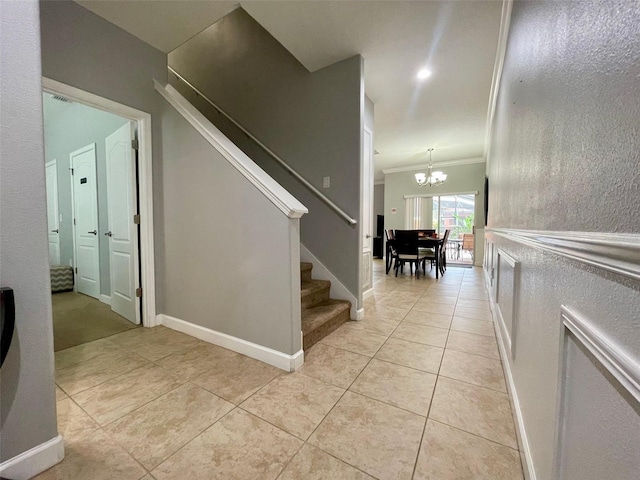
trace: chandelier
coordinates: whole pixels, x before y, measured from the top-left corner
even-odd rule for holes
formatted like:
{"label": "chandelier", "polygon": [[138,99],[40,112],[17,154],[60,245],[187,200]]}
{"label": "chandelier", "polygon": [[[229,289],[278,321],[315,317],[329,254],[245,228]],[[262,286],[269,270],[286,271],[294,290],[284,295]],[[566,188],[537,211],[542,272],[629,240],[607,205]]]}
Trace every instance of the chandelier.
{"label": "chandelier", "polygon": [[442,184],[446,181],[447,175],[440,171],[432,172],[432,154],[433,148],[428,149],[429,153],[429,161],[428,174],[422,173],[416,173],[415,176],[417,182],[420,187],[427,186],[437,186]]}

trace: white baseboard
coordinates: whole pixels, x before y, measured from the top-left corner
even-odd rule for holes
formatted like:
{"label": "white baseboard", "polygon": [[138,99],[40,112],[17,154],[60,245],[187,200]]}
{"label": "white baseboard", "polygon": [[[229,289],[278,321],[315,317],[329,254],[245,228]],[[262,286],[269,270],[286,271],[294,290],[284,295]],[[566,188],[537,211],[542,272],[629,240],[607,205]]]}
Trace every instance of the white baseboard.
{"label": "white baseboard", "polygon": [[202,340],[253,358],[286,371],[291,372],[298,370],[304,362],[304,352],[302,349],[292,355],[287,354],[220,332],[204,327],[164,314],[158,314],[156,323],[192,336]]}
{"label": "white baseboard", "polygon": [[64,444],[62,436],[59,435],[54,438],[35,447],[0,464],[0,476],[14,480],[27,480],[50,468],[60,462],[64,457]]}
{"label": "white baseboard", "polygon": [[111,305],[111,297],[107,295],[101,294],[100,297],[100,301],[108,305]]}
{"label": "white baseboard", "polygon": [[364,317],[364,308],[362,308],[356,310],[355,315],[353,319],[358,321],[363,319]]}
{"label": "white baseboard", "polygon": [[513,414],[516,426],[519,447],[523,458],[523,469],[526,480],[537,480],[533,461],[518,397],[510,365],[511,353],[506,347],[502,337],[501,323],[498,318],[497,307],[491,294],[487,283],[485,286],[489,293],[489,299],[493,322],[496,326],[497,341],[509,392],[511,399]]}
{"label": "white baseboard", "polygon": [[313,264],[312,274],[314,278],[322,280],[327,280],[331,282],[331,298],[350,301],[351,302],[350,317],[352,319],[358,319],[357,316],[358,303],[357,299],[324,265],[302,244],[300,244],[300,259],[304,262],[308,262]]}
{"label": "white baseboard", "polygon": [[373,296],[375,292],[373,288],[371,288],[363,292],[363,301]]}

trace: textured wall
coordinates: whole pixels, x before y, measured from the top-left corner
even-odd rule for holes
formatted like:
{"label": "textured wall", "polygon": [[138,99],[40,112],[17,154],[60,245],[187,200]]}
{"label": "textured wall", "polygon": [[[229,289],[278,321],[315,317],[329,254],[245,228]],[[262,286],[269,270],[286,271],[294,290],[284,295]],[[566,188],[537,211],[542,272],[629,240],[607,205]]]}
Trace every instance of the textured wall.
{"label": "textured wall", "polygon": [[491,161],[497,164],[491,171],[491,226],[535,229],[640,233],[640,209],[638,205],[640,178],[639,122],[640,114],[640,37],[638,23],[638,3],[630,1],[595,1],[574,2],[516,2],[513,10],[512,23],[499,98],[499,114],[493,133]]}
{"label": "textured wall", "polygon": [[[597,1],[555,2],[518,1],[514,3],[502,80],[500,87],[488,165],[490,184],[489,227],[529,230],[558,230],[615,233],[640,233],[640,135],[640,12],[637,2]],[[560,342],[565,333],[560,314],[561,305],[567,306],[605,336],[614,348],[640,364],[640,282],[518,243],[513,237],[488,233],[487,238],[522,264],[515,297],[515,358],[506,359],[512,373],[534,467],[538,480],[557,479],[553,464],[559,454],[565,468],[564,480],[636,479],[640,466],[640,406],[585,348],[577,345],[571,335],[567,344]],[[556,418],[559,382],[565,386],[566,415],[558,422]],[[562,429],[565,433],[563,446],[557,450],[555,439]],[[564,357],[566,363],[561,377],[558,372]]]}
{"label": "textured wall", "polygon": [[70,153],[92,143],[96,143],[96,163],[98,206],[98,235],[100,251],[100,292],[108,297],[111,293],[110,282],[109,238],[104,235],[108,230],[108,206],[106,168],[105,138],[127,122],[128,120],[109,113],[76,103],[66,105],[63,109],[49,115],[47,113],[48,108],[54,100],[49,99],[50,94],[44,94],[45,161],[57,160],[59,211],[63,219],[59,226],[60,234],[60,264],[70,265],[73,260],[73,244],[72,203],[70,173]]}
{"label": "textured wall", "polygon": [[42,116],[40,57],[37,2],[2,2],[0,4],[0,69],[2,76],[0,93],[0,286],[13,288],[15,292],[16,310],[16,327],[12,344],[0,373],[0,464],[57,436],[54,384],[53,342],[47,233]]}
{"label": "textured wall", "polygon": [[[344,210],[352,217],[358,219],[360,214],[360,166],[363,105],[362,59],[358,56],[310,73],[280,44],[242,9],[237,9],[168,55],[170,65]],[[210,107],[181,84],[171,79],[172,84],[251,158],[306,206],[310,212],[301,218],[301,241],[357,298],[359,293],[360,237],[358,228],[349,226],[237,129],[222,118]],[[331,189],[322,189],[323,176],[331,176]]]}
{"label": "textured wall", "polygon": [[[299,284],[293,285],[292,271],[299,270],[298,220],[289,219],[244,177],[168,104],[162,115],[162,124],[165,135],[164,151],[165,237],[166,293],[164,313],[174,317],[268,347],[287,354],[293,354],[300,350],[300,311],[293,309],[295,295],[299,298]],[[292,228],[298,243],[292,244]]]}

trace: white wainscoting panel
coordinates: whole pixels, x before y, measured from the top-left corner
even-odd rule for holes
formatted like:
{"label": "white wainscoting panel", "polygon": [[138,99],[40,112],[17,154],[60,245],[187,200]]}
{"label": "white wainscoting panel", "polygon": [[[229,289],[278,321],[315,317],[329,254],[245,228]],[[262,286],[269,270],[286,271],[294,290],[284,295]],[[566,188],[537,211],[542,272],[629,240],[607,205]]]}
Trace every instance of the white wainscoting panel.
{"label": "white wainscoting panel", "polygon": [[523,467],[525,480],[537,480],[532,454],[526,430],[521,407],[513,376],[510,355],[511,352],[506,349],[501,328],[499,328],[498,309],[495,303],[494,297],[490,297],[490,304],[493,320],[498,326],[496,330],[497,336],[497,342],[505,374],[507,387],[510,395],[513,416],[517,434],[519,447],[522,453],[523,459]]}
{"label": "white wainscoting panel", "polygon": [[510,353],[512,359],[515,358],[515,342],[517,327],[517,300],[519,292],[519,262],[501,249],[497,249],[496,263],[496,274],[495,297],[499,327],[502,333],[502,338],[505,343],[505,347]]}
{"label": "white wainscoting panel", "polygon": [[560,351],[557,417],[556,422],[556,478],[570,480],[597,480],[607,478],[619,480],[637,480],[640,469],[640,365],[638,361],[611,341],[589,321],[563,306],[561,311],[562,329]]}

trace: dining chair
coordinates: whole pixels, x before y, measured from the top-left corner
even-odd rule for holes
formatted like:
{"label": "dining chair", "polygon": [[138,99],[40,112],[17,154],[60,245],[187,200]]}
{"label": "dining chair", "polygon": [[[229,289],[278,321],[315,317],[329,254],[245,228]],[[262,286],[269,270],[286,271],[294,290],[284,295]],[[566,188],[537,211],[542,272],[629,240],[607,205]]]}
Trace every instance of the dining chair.
{"label": "dining chair", "polygon": [[446,251],[447,243],[449,238],[450,230],[445,230],[445,233],[443,238],[443,242],[439,253],[440,255],[439,263],[440,269],[440,274],[444,274],[446,270]]}
{"label": "dining chair", "polygon": [[396,252],[395,275],[397,278],[398,271],[403,269],[405,263],[409,262],[412,276],[413,274],[413,266],[416,265],[416,277],[419,278],[419,272],[421,264],[424,272],[424,263],[427,258],[425,254],[420,252],[419,243],[418,232],[414,230],[410,231],[404,230],[396,230],[395,235],[395,248]]}
{"label": "dining chair", "polygon": [[393,229],[385,229],[386,245],[386,253],[388,257],[385,259],[386,265],[386,273],[388,274],[393,265],[394,260],[397,264],[397,253],[394,245],[395,235]]}
{"label": "dining chair", "polygon": [[470,252],[472,262],[473,264],[474,258],[474,234],[463,234],[463,239],[462,248],[463,252],[466,251]]}

